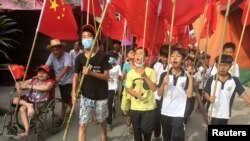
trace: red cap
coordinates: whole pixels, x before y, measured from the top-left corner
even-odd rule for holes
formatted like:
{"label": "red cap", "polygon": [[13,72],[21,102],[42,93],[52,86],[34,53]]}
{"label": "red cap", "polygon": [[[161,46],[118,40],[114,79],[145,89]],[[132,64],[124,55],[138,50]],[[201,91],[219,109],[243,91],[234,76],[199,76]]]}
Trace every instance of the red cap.
{"label": "red cap", "polygon": [[41,70],[41,69],[45,71],[49,74],[50,74],[50,70],[48,65],[42,65],[38,67],[37,66],[37,71]]}

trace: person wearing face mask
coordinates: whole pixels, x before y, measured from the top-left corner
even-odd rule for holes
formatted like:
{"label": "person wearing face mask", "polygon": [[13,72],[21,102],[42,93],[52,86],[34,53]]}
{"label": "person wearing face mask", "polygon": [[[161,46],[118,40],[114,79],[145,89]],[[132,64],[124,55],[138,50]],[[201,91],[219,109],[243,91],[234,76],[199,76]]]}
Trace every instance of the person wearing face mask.
{"label": "person wearing face mask", "polygon": [[108,94],[108,101],[109,115],[107,119],[107,130],[110,131],[112,130],[112,126],[113,108],[114,96],[117,95],[119,81],[121,81],[121,75],[122,77],[121,68],[119,64],[116,64],[118,56],[117,52],[111,51],[109,53],[109,62],[112,66],[112,68],[113,69],[109,70],[108,89],[109,89]]}
{"label": "person wearing face mask", "polygon": [[156,75],[155,71],[151,68],[147,67],[144,66],[147,59],[148,54],[147,50],[141,47],[140,47],[136,49],[135,54],[134,62],[135,66],[132,70],[127,73],[127,76],[125,84],[126,92],[131,95],[131,104],[130,111],[132,124],[134,131],[134,140],[137,141],[150,141],[152,132],[154,130],[156,121],[156,103],[155,99],[154,94],[153,92],[157,89],[156,84]]}
{"label": "person wearing face mask", "polygon": [[[94,38],[96,35],[96,31],[92,25],[84,25],[82,28],[82,34],[81,38],[82,40],[82,44],[85,50],[83,54],[78,55],[75,61],[75,69],[72,86],[72,103],[75,105],[77,101],[77,97],[76,93],[77,89],[77,85],[79,84],[79,79],[82,74],[84,75],[84,80],[81,89],[80,103],[79,126],[78,137],[78,141],[86,141],[86,133],[88,125],[92,120],[93,118],[97,120],[100,124],[102,129],[101,137],[100,141],[106,141],[107,135],[107,130],[106,119],[108,116],[109,111],[108,110],[108,88],[109,70],[111,69],[111,65],[108,63],[109,59],[108,55],[104,52],[100,51],[98,47],[93,45]],[[85,66],[86,62],[89,57],[89,65]],[[89,52],[93,46],[93,53]]]}

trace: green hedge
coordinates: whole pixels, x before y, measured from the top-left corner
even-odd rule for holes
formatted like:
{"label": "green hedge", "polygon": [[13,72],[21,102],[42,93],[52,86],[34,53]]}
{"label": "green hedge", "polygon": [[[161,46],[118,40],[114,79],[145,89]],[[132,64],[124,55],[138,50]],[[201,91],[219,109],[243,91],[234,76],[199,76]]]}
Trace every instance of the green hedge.
{"label": "green hedge", "polygon": [[250,81],[250,70],[242,69],[240,69],[240,82],[245,85],[246,84]]}

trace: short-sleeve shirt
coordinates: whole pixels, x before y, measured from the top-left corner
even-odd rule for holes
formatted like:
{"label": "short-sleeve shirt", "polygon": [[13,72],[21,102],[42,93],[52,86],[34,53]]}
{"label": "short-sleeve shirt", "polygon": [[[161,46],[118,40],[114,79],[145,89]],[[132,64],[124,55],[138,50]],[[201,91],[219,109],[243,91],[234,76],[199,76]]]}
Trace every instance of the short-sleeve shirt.
{"label": "short-sleeve shirt", "polygon": [[[133,68],[132,70],[128,72],[125,84],[125,87],[128,88],[132,89],[136,92],[142,92],[143,94],[143,95],[140,100],[132,96],[131,97],[131,109],[133,110],[142,111],[146,111],[155,109],[156,107],[155,96],[154,98],[153,90],[151,90],[145,81],[141,76],[141,75],[137,73]],[[145,72],[146,74],[153,83],[156,83],[156,75],[154,70],[150,68],[146,67],[145,70]]]}
{"label": "short-sleeve shirt", "polygon": [[59,59],[54,56],[55,55],[51,53],[48,58],[46,62],[46,65],[51,66],[53,67],[55,72],[56,76],[59,75],[64,68],[65,67],[69,67],[70,69],[58,82],[59,85],[71,84],[72,82],[73,75],[74,73],[72,61],[70,56],[69,53],[65,52],[64,52],[62,56]]}
{"label": "short-sleeve shirt", "polygon": [[80,49],[78,53],[77,54],[73,48],[69,53],[72,61],[73,63],[73,67],[75,64],[75,60],[77,56],[83,52],[81,49]]}
{"label": "short-sleeve shirt", "polygon": [[117,90],[118,88],[118,77],[122,75],[121,73],[121,69],[120,65],[116,65],[111,69],[109,71],[109,77],[108,82],[109,90]]}
{"label": "short-sleeve shirt", "polygon": [[[107,99],[108,95],[108,84],[107,80],[102,80],[89,75],[85,75],[84,81],[81,89],[82,91],[82,95],[92,100],[100,100]],[[88,67],[91,71],[93,71],[97,73],[104,73],[104,71],[109,70],[111,69],[111,65],[108,63],[109,57],[104,52],[100,51],[98,51],[95,56],[94,56],[91,58],[90,59]],[[75,62],[75,73],[81,73],[82,71],[83,66],[85,66],[87,59],[84,54],[81,55],[78,55]]]}
{"label": "short-sleeve shirt", "polygon": [[[163,94],[163,99],[161,113],[163,115],[173,117],[184,117],[186,109],[186,105],[187,99],[186,91],[188,87],[189,83],[188,82],[188,78],[186,75],[184,70],[182,70],[182,72],[180,76],[176,76],[172,74],[172,69],[170,69],[169,72],[169,84],[167,85]],[[167,72],[163,72],[160,78],[160,80],[158,86],[161,86],[163,82],[164,78],[167,74]]]}
{"label": "short-sleeve shirt", "polygon": [[[218,118],[229,119],[231,115],[231,111],[234,99],[236,92],[241,96],[244,93],[245,89],[242,85],[237,77],[234,77],[229,74],[228,73],[229,77],[225,82],[218,80],[217,85],[217,87],[215,88],[216,78],[216,76],[212,76],[208,79],[204,89],[203,92],[209,95],[213,95],[214,91],[216,88],[215,94],[215,100],[213,110],[212,117]],[[211,111],[210,104],[209,102],[208,108],[209,112]]]}

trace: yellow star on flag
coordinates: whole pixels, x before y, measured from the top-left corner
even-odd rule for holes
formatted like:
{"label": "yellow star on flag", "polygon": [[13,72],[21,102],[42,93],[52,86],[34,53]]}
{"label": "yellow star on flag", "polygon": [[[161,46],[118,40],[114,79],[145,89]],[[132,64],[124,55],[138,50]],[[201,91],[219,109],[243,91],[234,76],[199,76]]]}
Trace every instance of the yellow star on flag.
{"label": "yellow star on flag", "polygon": [[56,12],[56,8],[59,6],[56,1],[57,0],[50,0],[51,5],[50,9],[54,9],[55,13]]}

